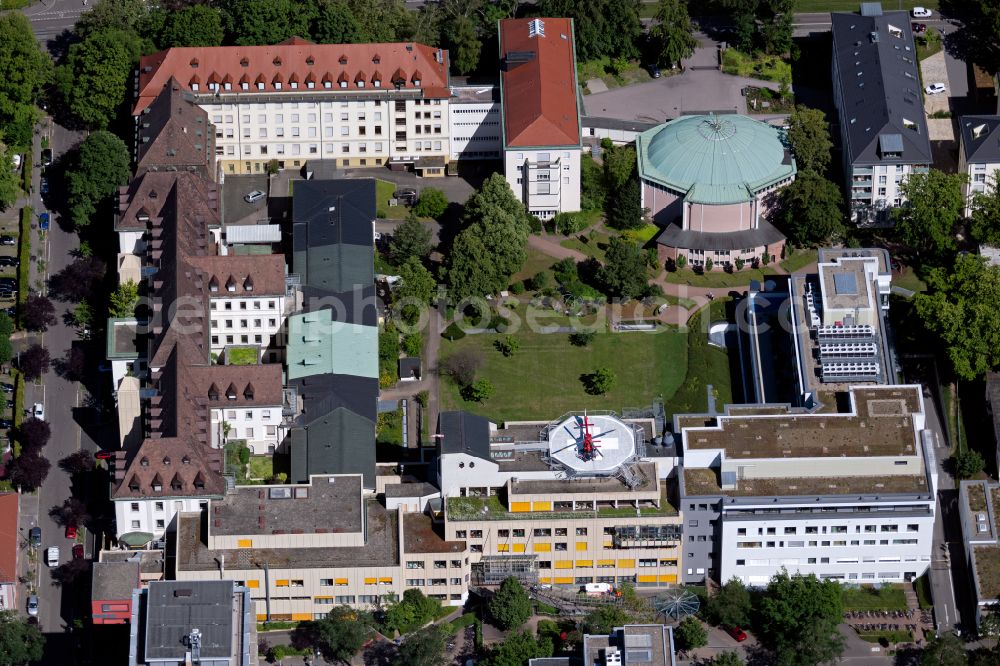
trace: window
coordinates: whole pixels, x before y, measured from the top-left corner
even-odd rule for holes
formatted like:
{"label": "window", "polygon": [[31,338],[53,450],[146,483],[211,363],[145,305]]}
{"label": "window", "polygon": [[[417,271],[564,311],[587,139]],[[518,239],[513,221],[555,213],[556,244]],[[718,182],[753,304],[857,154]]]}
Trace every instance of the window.
{"label": "window", "polygon": [[140,527],[140,521],[136,520],[132,520],[134,521],[131,521],[131,527],[134,529],[139,529]]}
{"label": "window", "polygon": [[156,511],[160,512],[164,511],[164,503],[159,501],[154,503],[154,507]]}
{"label": "window", "polygon": [[138,511],[140,510],[140,506],[138,502],[132,502],[131,504],[130,502],[130,507],[131,511]]}
{"label": "window", "polygon": [[796,534],[797,532],[797,528],[793,527],[785,527],[784,530],[784,534],[788,535],[789,534]]}
{"label": "window", "polygon": [[165,525],[164,526],[164,521],[165,520],[159,519],[157,520],[156,521],[156,527],[159,529],[163,529]]}
{"label": "window", "polygon": [[329,579],[323,578],[318,583],[322,586],[332,586],[333,584],[333,579]]}

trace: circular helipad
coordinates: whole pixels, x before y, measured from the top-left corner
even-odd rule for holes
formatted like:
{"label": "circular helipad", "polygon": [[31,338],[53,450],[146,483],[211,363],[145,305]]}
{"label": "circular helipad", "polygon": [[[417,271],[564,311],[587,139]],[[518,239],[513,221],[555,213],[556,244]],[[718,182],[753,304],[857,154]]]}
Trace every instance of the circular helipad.
{"label": "circular helipad", "polygon": [[566,467],[581,473],[612,473],[623,463],[631,459],[635,454],[635,435],[631,428],[617,418],[607,415],[596,415],[574,414],[549,430],[548,440],[550,457]]}

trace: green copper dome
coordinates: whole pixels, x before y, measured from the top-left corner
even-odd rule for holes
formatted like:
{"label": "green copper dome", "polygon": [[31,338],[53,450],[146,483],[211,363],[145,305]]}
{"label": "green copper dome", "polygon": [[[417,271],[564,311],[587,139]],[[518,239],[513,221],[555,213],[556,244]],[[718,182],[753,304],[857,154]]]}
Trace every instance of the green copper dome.
{"label": "green copper dome", "polygon": [[730,204],[751,201],[759,191],[796,174],[795,162],[788,149],[783,131],[765,123],[740,115],[697,115],[680,117],[643,133],[637,137],[638,167],[641,178],[685,195],[685,202],[706,204]]}

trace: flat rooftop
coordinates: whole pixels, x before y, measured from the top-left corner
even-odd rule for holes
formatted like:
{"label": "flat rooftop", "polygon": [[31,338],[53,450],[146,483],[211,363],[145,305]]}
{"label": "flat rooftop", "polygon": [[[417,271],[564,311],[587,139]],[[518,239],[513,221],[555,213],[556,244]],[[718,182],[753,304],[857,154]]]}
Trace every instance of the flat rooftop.
{"label": "flat rooftop", "polygon": [[758,478],[739,480],[735,489],[722,491],[716,469],[684,469],[685,496],[706,496],[721,495],[737,497],[776,496],[802,496],[886,493],[927,493],[929,489],[924,475],[898,475],[875,477],[858,476],[816,477],[792,477]]}
{"label": "flat rooftop", "polygon": [[913,415],[920,412],[919,387],[888,386],[883,388],[853,388],[856,414],[817,414],[795,413],[772,415],[723,415],[714,418],[714,428],[685,430],[686,446],[692,450],[723,449],[728,458],[866,457],[875,456],[914,455],[918,452]]}
{"label": "flat rooftop", "polygon": [[622,663],[628,665],[648,664],[652,666],[669,666],[674,663],[671,651],[669,633],[663,625],[653,624],[649,625],[626,625],[622,627],[616,627],[610,636],[598,635],[586,635],[584,639],[583,652],[583,660],[585,664],[604,664],[603,654],[610,647],[616,647],[622,652]]}
{"label": "flat rooftop", "polygon": [[201,633],[201,655],[203,659],[232,657],[234,650],[234,612],[239,612],[234,597],[234,581],[221,580],[217,581],[154,581],[148,587],[145,651],[147,660],[156,659],[182,660],[187,649],[183,641],[196,627]]}
{"label": "flat rooftop", "polygon": [[[277,568],[310,568],[349,567],[363,564],[369,566],[393,566],[399,563],[399,552],[397,512],[387,510],[378,502],[368,501],[366,506],[367,514],[367,540],[365,546],[353,547],[222,549],[209,549],[204,539],[201,515],[192,513],[181,514],[178,519],[177,536],[177,569],[194,571],[217,570],[219,559],[224,555],[227,568],[244,569],[263,568],[264,564]],[[337,505],[329,505],[328,511],[334,512]]]}
{"label": "flat rooftop", "polygon": [[824,263],[831,262],[837,259],[862,257],[863,258],[875,258],[878,262],[878,272],[885,274],[890,273],[889,259],[889,255],[887,250],[879,248],[821,248],[818,252],[818,263]]}
{"label": "flat rooftop", "polygon": [[135,319],[125,318],[109,319],[108,336],[106,354],[108,359],[127,359],[136,358],[139,353],[139,343],[138,324]]}
{"label": "flat rooftop", "polygon": [[871,292],[872,288],[866,276],[863,263],[856,261],[848,261],[838,265],[819,265],[819,276],[822,283],[824,299],[823,305],[828,308],[840,310],[872,310],[879,306],[877,301]]}
{"label": "flat rooftop", "polygon": [[100,557],[100,562],[113,563],[122,563],[132,561],[138,561],[141,574],[155,574],[164,572],[164,566],[163,551],[157,550],[150,551],[102,551]]}
{"label": "flat rooftop", "polygon": [[435,531],[431,517],[422,513],[409,512],[403,514],[403,529],[404,553],[464,553],[466,549],[466,541],[446,541]]}
{"label": "flat rooftop", "polygon": [[487,103],[500,103],[500,98],[499,85],[452,85],[451,90],[452,96],[449,101],[450,104]]}
{"label": "flat rooftop", "polygon": [[656,490],[656,469],[653,463],[639,463],[633,467],[643,475],[642,483],[635,488],[631,490],[618,477],[588,477],[565,479],[537,479],[513,480],[510,487],[515,495],[615,493],[624,493]]}
{"label": "flat rooftop", "polygon": [[356,533],[362,531],[362,477],[353,475],[314,476],[310,485],[278,486],[238,486],[235,493],[228,494],[221,500],[212,502],[211,529],[213,535],[242,535],[303,532],[308,533],[325,532]]}
{"label": "flat rooftop", "polygon": [[133,590],[139,586],[140,565],[138,561],[132,562],[112,562],[102,561],[93,563],[92,574],[92,591],[91,598],[96,601],[103,600],[116,600],[131,599]]}

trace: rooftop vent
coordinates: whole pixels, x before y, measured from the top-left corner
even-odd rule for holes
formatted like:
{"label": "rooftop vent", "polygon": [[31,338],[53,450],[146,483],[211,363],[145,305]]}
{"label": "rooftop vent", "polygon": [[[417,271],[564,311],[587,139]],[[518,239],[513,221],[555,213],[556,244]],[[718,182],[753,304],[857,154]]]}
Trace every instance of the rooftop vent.
{"label": "rooftop vent", "polygon": [[538,37],[545,37],[544,22],[540,19],[536,18],[528,22],[529,34],[529,38]]}
{"label": "rooftop vent", "polygon": [[872,31],[869,36],[871,44],[872,43],[878,43],[879,41],[879,32],[877,31]]}

